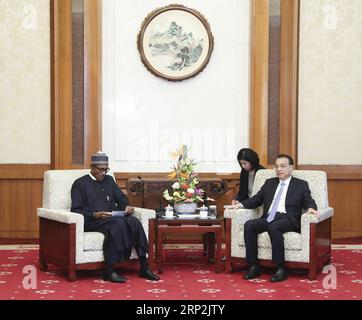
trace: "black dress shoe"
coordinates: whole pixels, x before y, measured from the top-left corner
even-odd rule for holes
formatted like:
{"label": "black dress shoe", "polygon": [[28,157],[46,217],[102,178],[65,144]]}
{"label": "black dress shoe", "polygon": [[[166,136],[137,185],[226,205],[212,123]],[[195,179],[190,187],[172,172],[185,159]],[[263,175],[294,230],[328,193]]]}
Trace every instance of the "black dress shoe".
{"label": "black dress shoe", "polygon": [[112,272],[104,272],[103,275],[103,279],[104,281],[108,281],[116,283],[125,283],[127,280],[128,279],[119,275],[115,272],[114,271]]}
{"label": "black dress shoe", "polygon": [[278,268],[275,274],[271,277],[270,281],[273,282],[280,282],[286,280],[288,277],[287,270],[284,268]]}
{"label": "black dress shoe", "polygon": [[148,280],[157,281],[160,279],[158,275],[153,273],[148,267],[147,269],[143,270],[140,271],[139,275],[140,277],[148,279]]}
{"label": "black dress shoe", "polygon": [[252,265],[249,269],[244,275],[244,279],[248,280],[251,279],[255,278],[261,275],[261,271],[259,266],[257,265]]}

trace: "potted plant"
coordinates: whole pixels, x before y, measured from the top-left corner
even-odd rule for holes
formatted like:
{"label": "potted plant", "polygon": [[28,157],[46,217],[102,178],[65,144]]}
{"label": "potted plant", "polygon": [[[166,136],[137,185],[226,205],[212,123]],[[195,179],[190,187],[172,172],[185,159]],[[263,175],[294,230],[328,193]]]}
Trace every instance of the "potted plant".
{"label": "potted plant", "polygon": [[[195,161],[188,156],[189,149],[186,145],[182,145],[177,151],[171,154],[173,160],[177,160],[177,164],[173,166],[173,171],[168,176],[169,179],[174,179],[178,180],[172,185],[172,190],[171,195],[167,188],[163,193],[163,197],[170,203],[174,204],[175,211],[179,214],[191,214],[196,212],[198,202],[203,204],[204,200],[205,191],[197,186],[199,183],[198,174],[194,171]],[[213,201],[215,199],[207,198],[208,201]]]}

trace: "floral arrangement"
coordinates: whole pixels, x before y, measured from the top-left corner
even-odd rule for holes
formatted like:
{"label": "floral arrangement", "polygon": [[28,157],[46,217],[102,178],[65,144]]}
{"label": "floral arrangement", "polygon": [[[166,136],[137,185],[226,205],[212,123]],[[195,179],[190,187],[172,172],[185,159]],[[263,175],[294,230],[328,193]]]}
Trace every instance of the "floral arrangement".
{"label": "floral arrangement", "polygon": [[[178,179],[172,186],[172,194],[171,196],[168,189],[163,192],[163,196],[167,201],[175,203],[186,202],[204,202],[204,198],[205,192],[203,189],[197,187],[198,183],[199,183],[198,174],[194,172],[194,167],[196,164],[194,160],[188,157],[188,153],[189,149],[186,145],[182,145],[177,151],[172,153],[171,156],[173,160],[177,160],[177,164],[173,166],[173,170],[168,176],[169,179]],[[205,200],[214,201],[214,199],[208,198]]]}

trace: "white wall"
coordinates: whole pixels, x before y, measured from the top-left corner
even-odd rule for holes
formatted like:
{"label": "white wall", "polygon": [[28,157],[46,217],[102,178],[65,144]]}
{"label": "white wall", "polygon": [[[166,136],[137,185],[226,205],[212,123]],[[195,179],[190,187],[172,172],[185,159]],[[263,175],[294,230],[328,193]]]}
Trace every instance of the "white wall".
{"label": "white wall", "polygon": [[362,150],[360,140],[362,133],[362,0],[302,0],[300,16],[300,46],[299,99],[298,152],[299,164],[306,164],[325,165],[329,164],[346,165],[362,165]]}
{"label": "white wall", "polygon": [[142,64],[136,44],[138,32],[145,17],[154,9],[168,5],[169,1],[123,0],[103,0],[103,150],[109,154],[113,170],[123,172],[162,172],[169,171],[171,163],[169,154],[182,144],[191,145],[191,156],[197,159],[200,163],[196,169],[200,172],[238,172],[240,168],[236,161],[237,150],[249,144],[249,101],[250,23],[249,0],[210,0],[206,1],[194,0],[176,2],[200,11],[209,22],[215,41],[214,50],[210,60],[204,71],[194,78],[175,83],[155,77]]}
{"label": "white wall", "polygon": [[0,129],[0,163],[25,163],[50,163],[50,34],[50,17],[49,0],[0,0]]}

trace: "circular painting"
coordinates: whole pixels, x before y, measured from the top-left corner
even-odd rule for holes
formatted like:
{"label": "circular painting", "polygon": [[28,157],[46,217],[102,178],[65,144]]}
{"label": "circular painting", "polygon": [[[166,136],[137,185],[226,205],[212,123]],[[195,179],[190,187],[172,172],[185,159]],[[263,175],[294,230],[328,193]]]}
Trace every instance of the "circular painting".
{"label": "circular painting", "polygon": [[138,35],[138,49],[143,63],[150,72],[159,77],[172,81],[181,81],[195,76],[205,68],[212,54],[214,42],[210,27],[207,21],[203,15],[197,11],[181,5],[170,5],[163,8],[157,9],[150,13],[143,22],[141,29]]}

